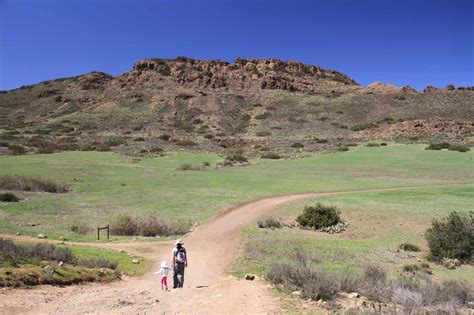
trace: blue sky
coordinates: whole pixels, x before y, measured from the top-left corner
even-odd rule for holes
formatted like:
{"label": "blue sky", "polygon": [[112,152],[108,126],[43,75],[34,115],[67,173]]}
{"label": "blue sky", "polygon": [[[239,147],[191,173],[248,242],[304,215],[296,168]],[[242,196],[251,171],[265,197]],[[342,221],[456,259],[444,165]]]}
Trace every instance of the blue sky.
{"label": "blue sky", "polygon": [[341,71],[365,86],[374,81],[391,82],[400,86],[408,84],[418,89],[431,85],[442,87],[450,83],[457,86],[474,85],[474,0],[431,1],[349,0],[306,1],[252,0],[189,1],[183,0],[0,0],[0,89],[9,89],[50,79],[81,74],[95,70],[117,75],[129,70],[134,62],[141,59],[155,57],[170,58],[181,56],[203,59],[219,59],[231,61],[237,57],[290,59]]}

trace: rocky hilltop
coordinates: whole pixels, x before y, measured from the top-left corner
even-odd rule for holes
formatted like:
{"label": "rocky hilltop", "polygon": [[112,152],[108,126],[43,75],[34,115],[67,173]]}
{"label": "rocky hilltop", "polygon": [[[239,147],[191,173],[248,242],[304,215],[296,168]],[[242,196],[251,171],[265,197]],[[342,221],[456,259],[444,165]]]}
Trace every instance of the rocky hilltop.
{"label": "rocky hilltop", "polygon": [[[179,57],[175,59],[147,59],[136,62],[130,71],[116,77],[100,72],[92,72],[81,76],[52,80],[0,93],[0,153],[11,153],[9,146],[22,146],[26,152],[53,152],[59,150],[78,149],[113,150],[135,155],[147,155],[180,148],[212,151],[224,153],[230,150],[246,151],[250,154],[271,151],[285,155],[324,150],[334,150],[349,143],[372,139],[425,142],[444,139],[471,144],[474,115],[474,88],[448,86],[442,89],[429,86],[419,92],[408,86],[401,87],[377,82],[364,87],[340,72],[298,62],[273,59],[237,59],[232,63],[216,60],[208,61]],[[441,129],[432,126],[451,126]]]}

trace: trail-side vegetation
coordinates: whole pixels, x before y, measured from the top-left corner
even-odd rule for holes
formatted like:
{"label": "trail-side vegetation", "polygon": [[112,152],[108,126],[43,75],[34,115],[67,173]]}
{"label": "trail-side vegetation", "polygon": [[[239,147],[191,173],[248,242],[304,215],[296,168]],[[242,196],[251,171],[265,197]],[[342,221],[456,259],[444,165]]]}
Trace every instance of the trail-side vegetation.
{"label": "trail-side vegetation", "polygon": [[0,189],[6,190],[19,191],[39,192],[60,193],[64,193],[68,192],[69,188],[67,185],[58,183],[45,179],[38,177],[31,177],[15,175],[4,175],[0,177]]}
{"label": "trail-side vegetation", "polygon": [[161,236],[180,235],[185,234],[190,231],[191,226],[190,222],[182,221],[178,221],[171,223],[154,215],[151,215],[139,217],[134,217],[129,215],[123,214],[114,219],[111,225],[111,233],[115,235],[126,236],[141,236],[150,237]]}
{"label": "trail-side vegetation", "polygon": [[108,260],[103,258],[83,258],[75,256],[69,248],[45,243],[33,244],[19,244],[7,239],[0,239],[0,287],[14,287],[29,286],[43,284],[66,285],[84,282],[109,281],[119,278],[120,274],[117,261]]}
{"label": "trail-side vegetation", "polygon": [[300,246],[291,247],[284,255],[270,259],[266,245],[247,244],[246,252],[247,257],[257,260],[265,261],[265,277],[272,283],[283,290],[298,293],[301,297],[317,301],[322,299],[329,302],[329,307],[337,308],[335,301],[342,293],[350,293],[355,292],[372,302],[379,311],[389,311],[402,310],[409,313],[422,310],[434,312],[467,308],[474,300],[474,290],[467,282],[455,280],[436,281],[429,276],[430,266],[426,263],[404,267],[405,272],[394,278],[389,278],[386,271],[378,265],[371,264],[366,266],[361,273],[350,269],[334,272],[321,268],[319,259]]}

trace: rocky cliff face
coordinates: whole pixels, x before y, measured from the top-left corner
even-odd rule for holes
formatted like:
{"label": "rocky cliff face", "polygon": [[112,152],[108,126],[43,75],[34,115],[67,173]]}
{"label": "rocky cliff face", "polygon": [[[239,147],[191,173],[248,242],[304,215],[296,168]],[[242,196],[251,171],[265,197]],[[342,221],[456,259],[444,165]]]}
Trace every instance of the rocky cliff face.
{"label": "rocky cliff face", "polygon": [[336,71],[328,70],[322,68],[293,61],[284,62],[277,59],[242,59],[238,58],[232,63],[216,60],[206,61],[179,57],[173,60],[161,59],[149,59],[136,62],[131,71],[118,79],[124,85],[142,82],[140,78],[145,77],[148,82],[158,75],[172,79],[177,83],[187,87],[216,89],[227,88],[234,90],[239,89],[253,90],[258,89],[276,89],[296,92],[313,93],[323,92],[329,89],[338,89],[350,87],[359,87],[357,83],[347,76]]}

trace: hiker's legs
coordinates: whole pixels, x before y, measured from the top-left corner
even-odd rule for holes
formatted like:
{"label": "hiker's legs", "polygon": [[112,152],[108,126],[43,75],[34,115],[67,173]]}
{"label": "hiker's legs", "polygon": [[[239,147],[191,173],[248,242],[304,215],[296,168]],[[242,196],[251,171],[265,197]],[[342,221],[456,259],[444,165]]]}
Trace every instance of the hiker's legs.
{"label": "hiker's legs", "polygon": [[177,263],[173,269],[173,288],[177,288],[178,286],[178,266],[179,266]]}
{"label": "hiker's legs", "polygon": [[167,287],[166,277],[162,277],[161,280],[161,289],[164,289],[164,287],[168,288]]}
{"label": "hiker's legs", "polygon": [[178,274],[177,272],[178,283],[178,287],[181,288],[183,287],[184,281],[184,275],[185,265],[183,264],[177,264],[177,268]]}

